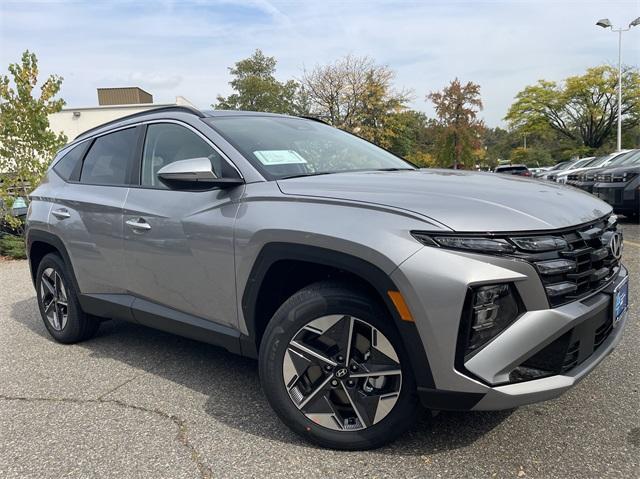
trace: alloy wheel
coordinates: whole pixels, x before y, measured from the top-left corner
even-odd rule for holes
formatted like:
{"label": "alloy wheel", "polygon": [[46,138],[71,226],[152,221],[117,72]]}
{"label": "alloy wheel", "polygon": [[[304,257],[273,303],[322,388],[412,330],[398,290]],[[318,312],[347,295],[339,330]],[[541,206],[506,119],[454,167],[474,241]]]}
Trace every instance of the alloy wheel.
{"label": "alloy wheel", "polygon": [[40,294],[44,312],[47,320],[53,329],[57,331],[63,330],[67,323],[68,317],[68,303],[67,290],[60,274],[53,268],[49,267],[44,270],[41,277],[40,286]]}
{"label": "alloy wheel", "polygon": [[300,329],[291,340],[285,353],[283,365],[283,377],[289,396],[297,408],[310,420],[332,430],[349,431],[366,429],[379,422],[391,412],[399,397],[402,384],[402,372],[397,353],[388,339],[382,332],[365,321],[348,315],[328,315],[313,320]]}

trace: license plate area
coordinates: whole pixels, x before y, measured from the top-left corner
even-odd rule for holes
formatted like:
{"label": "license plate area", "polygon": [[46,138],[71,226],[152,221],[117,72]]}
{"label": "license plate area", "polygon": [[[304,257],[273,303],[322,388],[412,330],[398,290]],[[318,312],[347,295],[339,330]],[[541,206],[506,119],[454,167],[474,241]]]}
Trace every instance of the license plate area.
{"label": "license plate area", "polygon": [[626,277],[621,283],[616,286],[613,292],[613,296],[612,300],[613,302],[612,311],[613,319],[613,328],[617,325],[628,308],[628,277]]}

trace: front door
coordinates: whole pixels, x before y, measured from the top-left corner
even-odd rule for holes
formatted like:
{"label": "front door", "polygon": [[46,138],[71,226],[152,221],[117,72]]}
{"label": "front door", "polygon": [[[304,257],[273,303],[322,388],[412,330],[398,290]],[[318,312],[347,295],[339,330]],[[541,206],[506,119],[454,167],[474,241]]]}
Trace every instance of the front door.
{"label": "front door", "polygon": [[244,187],[203,191],[182,191],[170,190],[158,180],[157,173],[160,168],[175,161],[192,158],[207,157],[211,160],[213,170],[219,174],[225,160],[203,136],[186,126],[174,123],[152,123],[147,126],[142,157],[140,186],[131,188],[127,197],[124,210],[125,263],[127,272],[127,288],[134,296],[171,309],[227,326],[236,326],[236,303],[233,240],[233,231],[238,205],[237,201]]}

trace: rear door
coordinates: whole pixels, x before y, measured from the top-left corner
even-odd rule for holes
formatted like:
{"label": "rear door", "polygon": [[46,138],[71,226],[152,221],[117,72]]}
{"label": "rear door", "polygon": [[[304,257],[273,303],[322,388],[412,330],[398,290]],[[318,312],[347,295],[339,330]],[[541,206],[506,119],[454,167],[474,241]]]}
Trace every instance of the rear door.
{"label": "rear door", "polygon": [[66,184],[60,188],[50,212],[49,222],[51,231],[63,240],[69,254],[81,293],[124,293],[123,240],[123,210],[132,172],[140,127],[131,127],[100,136],[83,144],[84,150],[75,151],[83,154],[83,160],[77,163],[60,161],[59,169],[71,168],[63,173],[67,175]]}
{"label": "rear door", "polygon": [[[127,289],[137,297],[168,309],[157,308],[158,316],[172,314],[170,310],[185,313],[215,323],[228,326],[236,326],[236,310],[233,241],[233,228],[243,187],[202,191],[184,191],[170,190],[158,180],[157,173],[162,167],[179,160],[202,157],[209,157],[214,171],[220,175],[223,168],[231,167],[210,141],[199,131],[187,124],[175,122],[154,122],[147,125],[143,144],[139,186],[131,188],[125,203],[124,220],[125,253],[124,258],[127,271]],[[148,310],[151,306],[139,300],[134,305]]]}

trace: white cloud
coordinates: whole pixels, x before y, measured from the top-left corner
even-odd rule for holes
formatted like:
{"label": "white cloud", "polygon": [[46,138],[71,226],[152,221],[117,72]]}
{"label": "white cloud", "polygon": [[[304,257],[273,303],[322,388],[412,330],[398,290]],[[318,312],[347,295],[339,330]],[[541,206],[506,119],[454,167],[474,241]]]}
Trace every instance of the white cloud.
{"label": "white cloud", "polygon": [[[396,85],[415,91],[414,107],[432,113],[424,98],[427,92],[441,88],[455,77],[480,83],[485,107],[483,114],[489,125],[499,124],[517,91],[541,78],[558,80],[583,71],[589,66],[617,60],[616,36],[593,25],[598,18],[609,17],[613,23],[623,25],[640,15],[639,0],[605,1],[440,1],[418,2],[363,1],[340,2],[335,0],[303,2],[252,0],[192,1],[182,2],[38,2],[4,2],[0,4],[0,65],[3,69],[27,48],[38,53],[42,72],[56,72],[65,77],[63,95],[69,105],[96,104],[95,87],[111,86],[107,82],[137,83],[151,92],[157,102],[169,101],[181,94],[203,108],[215,101],[216,94],[229,92],[227,67],[259,48],[278,59],[278,75],[282,78],[299,77],[303,67],[331,61],[347,53],[370,56],[397,71]],[[625,34],[624,55],[626,63],[640,65],[640,27]]]}

